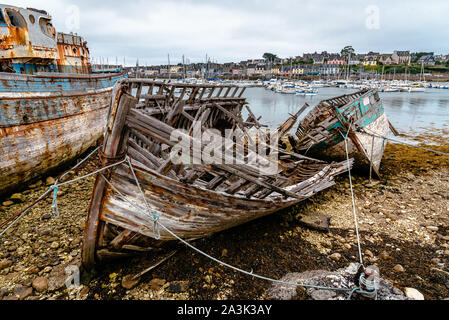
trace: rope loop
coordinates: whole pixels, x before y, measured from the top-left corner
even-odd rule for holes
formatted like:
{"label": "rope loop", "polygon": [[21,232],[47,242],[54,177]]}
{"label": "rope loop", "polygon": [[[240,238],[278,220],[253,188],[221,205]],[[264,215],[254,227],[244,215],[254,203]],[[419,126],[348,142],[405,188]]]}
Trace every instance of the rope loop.
{"label": "rope loop", "polygon": [[58,187],[57,182],[56,180],[55,184],[50,187],[51,190],[53,190],[53,196],[51,208],[52,209],[53,217],[59,219],[60,216],[58,208],[57,199],[57,193],[59,188]]}
{"label": "rope loop", "polygon": [[359,286],[353,289],[348,296],[348,300],[350,300],[353,294],[357,293],[364,297],[371,299],[377,300],[378,287],[379,283],[378,279],[376,276],[376,271],[366,268],[364,268],[359,277]]}

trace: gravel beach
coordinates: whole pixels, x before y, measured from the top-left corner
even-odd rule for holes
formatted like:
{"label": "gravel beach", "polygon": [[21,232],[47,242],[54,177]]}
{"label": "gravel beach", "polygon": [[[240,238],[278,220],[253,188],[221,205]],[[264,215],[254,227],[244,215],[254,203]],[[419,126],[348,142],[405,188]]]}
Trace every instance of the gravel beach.
{"label": "gravel beach", "polygon": [[[0,299],[8,300],[25,299],[267,299],[268,282],[237,273],[218,264],[182,245],[178,246],[176,254],[134,282],[131,277],[156,262],[159,256],[145,255],[100,266],[96,273],[82,276],[80,286],[66,289],[66,267],[79,265],[84,226],[95,176],[59,188],[58,197],[59,219],[52,217],[51,196],[39,203],[0,239]],[[352,173],[364,263],[378,266],[382,278],[388,280],[398,289],[415,288],[427,299],[449,299],[449,275],[447,266],[449,262],[449,158],[413,147],[389,143],[386,149],[381,171],[382,177],[370,183],[366,172],[355,168]],[[318,269],[331,271],[346,267],[352,262],[359,262],[348,174],[337,177],[336,185],[297,206],[192,243],[200,249],[232,265],[262,275],[278,279],[291,272],[301,272]],[[4,221],[39,197],[53,182],[52,177],[44,177],[14,194],[4,195],[0,200],[0,222]],[[449,153],[448,132],[430,132],[417,138],[430,148]],[[320,213],[331,217],[329,233],[305,227],[300,221],[301,216]],[[94,170],[97,162],[94,158],[77,176]]]}

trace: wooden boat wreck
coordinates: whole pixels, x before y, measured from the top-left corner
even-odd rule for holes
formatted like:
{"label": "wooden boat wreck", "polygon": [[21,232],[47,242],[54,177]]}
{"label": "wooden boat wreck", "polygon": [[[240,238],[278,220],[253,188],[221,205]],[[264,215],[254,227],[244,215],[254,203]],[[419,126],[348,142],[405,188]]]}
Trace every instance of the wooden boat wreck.
{"label": "wooden boat wreck", "polygon": [[102,135],[105,128],[112,89],[115,81],[123,77],[122,73],[97,75],[91,73],[89,53],[86,43],[79,35],[56,33],[51,23],[51,17],[44,11],[0,5],[0,61],[1,65],[0,82],[0,193],[17,187],[78,156],[95,143]]}
{"label": "wooden boat wreck", "polygon": [[[251,111],[242,95],[245,89],[234,86],[219,86],[165,83],[142,79],[124,79],[117,82],[114,90],[105,140],[100,154],[104,166],[117,164],[97,176],[85,228],[82,257],[83,265],[88,268],[109,258],[127,256],[134,253],[152,251],[174,242],[176,238],[164,228],[187,241],[207,236],[269,214],[297,203],[334,184],[333,178],[348,169],[353,160],[339,163],[327,163],[281,149],[272,143],[267,155],[254,154],[249,146],[265,143],[263,139],[255,140],[249,134],[220,149],[226,154],[235,155],[238,147],[242,147],[247,159],[253,157],[276,164],[276,169],[268,172],[262,171],[252,162],[245,163],[231,162],[205,162],[204,157],[208,154],[207,147],[200,145],[199,152],[190,154],[187,162],[176,163],[171,156],[180,143],[189,150],[194,150],[196,144],[203,142],[204,137],[196,138],[195,130],[199,128],[203,130],[214,129],[217,138],[224,139],[238,129],[247,132],[252,128],[263,127]],[[291,127],[297,116],[293,115],[276,132],[282,135]],[[165,227],[155,231],[154,216],[159,224]],[[242,113],[246,107],[249,117],[243,121]]]}
{"label": "wooden boat wreck", "polygon": [[383,138],[387,136],[390,130],[396,135],[398,134],[388,119],[377,91],[364,89],[357,92],[329,99],[322,101],[317,105],[299,122],[296,133],[296,138],[293,134],[289,139],[290,143],[295,151],[302,154],[310,154],[315,156],[324,155],[329,158],[336,159],[347,158],[346,152],[345,137],[348,136],[347,144],[349,156],[355,158],[356,162],[369,164],[378,177],[386,142]]}

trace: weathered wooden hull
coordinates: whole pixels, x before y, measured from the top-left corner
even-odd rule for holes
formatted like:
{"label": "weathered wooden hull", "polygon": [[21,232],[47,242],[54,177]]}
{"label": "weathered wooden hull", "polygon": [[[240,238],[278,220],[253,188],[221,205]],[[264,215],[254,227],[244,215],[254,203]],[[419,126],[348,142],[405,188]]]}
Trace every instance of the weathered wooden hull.
{"label": "weathered wooden hull", "polygon": [[36,77],[16,75],[7,75],[1,74],[0,79],[0,128],[0,152],[1,156],[0,169],[0,193],[15,188],[76,157],[93,145],[102,136],[106,124],[108,108],[113,84],[122,75],[113,75],[100,79],[61,77]]}
{"label": "weathered wooden hull", "polygon": [[363,90],[351,95],[347,95],[323,101],[311,110],[300,123],[296,133],[297,139],[291,139],[296,151],[302,153],[322,154],[329,158],[342,159],[347,157],[346,152],[345,137],[348,133],[348,140],[347,140],[349,156],[355,158],[357,162],[361,162],[369,164],[378,176],[386,142],[382,137],[386,137],[390,130],[391,126],[377,92],[373,91]]}
{"label": "weathered wooden hull", "polygon": [[[102,162],[106,165],[128,157],[128,161],[111,168],[105,173],[98,176],[94,188],[84,235],[82,259],[87,269],[107,257],[122,257],[136,252],[149,251],[177,239],[172,233],[186,240],[201,238],[269,214],[297,203],[334,184],[334,176],[346,171],[353,161],[330,164],[296,154],[282,151],[282,160],[278,160],[280,169],[269,175],[261,174],[250,164],[207,164],[202,162],[194,165],[173,164],[167,156],[177,143],[170,138],[175,129],[188,129],[183,136],[184,145],[190,148],[198,141],[192,134],[196,118],[206,128],[241,127],[245,129],[259,124],[249,109],[250,117],[246,122],[241,119],[241,110],[246,103],[236,87],[223,87],[172,85],[130,78],[114,89],[108,125],[102,152]],[[278,130],[281,134],[292,125],[294,120],[289,119]],[[203,159],[206,151],[200,148],[200,155],[192,155]],[[164,225],[155,230],[154,215],[158,217],[157,224]],[[144,85],[148,87],[146,95],[142,93]],[[248,150],[248,158],[252,155]],[[234,150],[232,145],[228,150]]]}

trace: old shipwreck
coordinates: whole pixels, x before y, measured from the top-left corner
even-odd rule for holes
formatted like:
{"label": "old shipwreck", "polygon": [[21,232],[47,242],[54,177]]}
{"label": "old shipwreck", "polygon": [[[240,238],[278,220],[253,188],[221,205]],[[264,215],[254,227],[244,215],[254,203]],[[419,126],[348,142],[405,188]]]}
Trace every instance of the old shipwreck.
{"label": "old shipwreck", "polygon": [[123,76],[121,73],[97,75],[92,74],[88,49],[85,41],[79,35],[57,33],[52,25],[50,16],[44,11],[33,9],[26,9],[0,4],[0,61],[1,65],[0,82],[0,193],[16,187],[80,155],[100,138],[105,129],[110,96],[115,81]]}
{"label": "old shipwreck", "polygon": [[[187,241],[198,239],[269,214],[297,203],[334,184],[333,178],[348,169],[352,164],[352,160],[339,163],[328,163],[281,149],[277,144],[269,144],[268,152],[262,154],[253,152],[252,145],[267,145],[265,138],[256,138],[249,133],[249,129],[259,129],[263,127],[251,111],[242,95],[245,89],[234,86],[219,86],[165,83],[142,79],[123,79],[115,84],[104,143],[100,152],[103,167],[111,166],[105,171],[97,175],[85,229],[82,254],[83,265],[88,268],[109,258],[126,257],[134,253],[157,250],[177,239],[174,235]],[[205,137],[196,138],[195,131],[213,129],[214,138],[224,139],[237,130],[248,133],[219,148],[225,155],[236,156],[236,149],[243,150],[246,159],[254,158],[257,162],[204,162],[205,156],[210,156],[210,151],[200,146],[195,153],[195,146]],[[179,143],[188,150],[194,150],[186,162],[174,162],[172,156]],[[294,124],[298,115],[294,115],[275,131],[280,139]],[[272,170],[260,170],[256,163],[275,164]],[[241,113],[245,110],[249,117],[244,121]]]}
{"label": "old shipwreck", "polygon": [[299,122],[295,135],[289,136],[289,141],[295,151],[302,154],[322,155],[334,159],[347,159],[346,146],[349,156],[354,158],[357,163],[367,163],[378,177],[386,142],[385,138],[390,130],[396,135],[398,134],[388,119],[377,91],[364,89],[357,92],[321,101]]}

